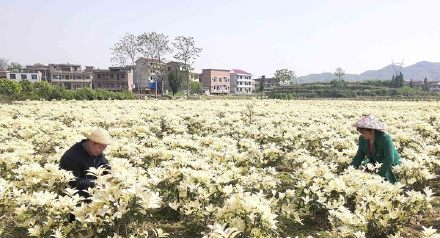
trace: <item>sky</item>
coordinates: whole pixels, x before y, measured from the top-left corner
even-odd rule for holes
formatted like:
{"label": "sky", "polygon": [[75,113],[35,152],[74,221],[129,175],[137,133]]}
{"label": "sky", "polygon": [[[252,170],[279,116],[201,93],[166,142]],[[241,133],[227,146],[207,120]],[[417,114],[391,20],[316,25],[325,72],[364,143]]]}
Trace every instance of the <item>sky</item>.
{"label": "sky", "polygon": [[[47,0],[0,0],[0,57],[25,65],[37,63],[68,63],[94,66],[98,68],[106,68],[112,65],[110,48],[127,33],[138,34],[145,32],[154,32],[166,34],[172,40],[178,36],[190,36],[194,38],[196,46],[202,48],[201,55],[193,62],[196,72],[206,68],[225,69],[242,69],[258,77],[262,75],[272,76],[277,69],[286,68],[295,72],[297,76],[326,72],[334,72],[337,67],[341,67],[346,73],[361,73],[367,70],[379,69],[394,62],[407,66],[422,61],[440,62],[440,0],[311,0],[307,1],[291,0],[222,0],[159,0],[81,0],[69,1]],[[169,55],[165,59],[173,61],[173,55]]]}

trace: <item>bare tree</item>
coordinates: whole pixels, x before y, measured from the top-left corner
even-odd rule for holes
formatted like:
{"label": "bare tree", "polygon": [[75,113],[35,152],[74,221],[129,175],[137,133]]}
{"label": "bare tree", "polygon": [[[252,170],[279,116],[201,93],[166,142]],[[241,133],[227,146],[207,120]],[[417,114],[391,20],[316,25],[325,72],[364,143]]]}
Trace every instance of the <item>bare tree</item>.
{"label": "bare tree", "polygon": [[133,34],[127,33],[126,33],[124,37],[117,42],[111,50],[112,57],[111,60],[113,62],[117,65],[120,66],[127,66],[127,63],[134,65],[140,54],[139,51],[139,44],[138,37]]}
{"label": "bare tree", "polygon": [[183,67],[186,72],[187,90],[187,97],[189,97],[190,87],[189,80],[190,76],[190,72],[191,66],[196,58],[197,58],[202,50],[203,49],[195,47],[195,43],[193,37],[190,37],[178,36],[173,43],[173,45],[177,51],[176,55],[174,55],[174,58],[182,63],[183,63]]}
{"label": "bare tree", "polygon": [[9,64],[9,60],[8,60],[4,58],[0,58],[0,69],[5,70],[7,69]]}
{"label": "bare tree", "polygon": [[345,71],[340,67],[336,68],[336,69],[334,73],[335,76],[338,77],[338,80],[341,80],[345,74]]}
{"label": "bare tree", "polygon": [[164,61],[164,57],[168,54],[172,52],[169,42],[168,38],[169,37],[161,33],[152,32],[148,33],[144,33],[138,36],[139,50],[146,58],[153,59],[157,60],[158,72],[161,78],[161,82],[162,96],[164,92],[163,87],[164,89],[164,69],[163,65]]}

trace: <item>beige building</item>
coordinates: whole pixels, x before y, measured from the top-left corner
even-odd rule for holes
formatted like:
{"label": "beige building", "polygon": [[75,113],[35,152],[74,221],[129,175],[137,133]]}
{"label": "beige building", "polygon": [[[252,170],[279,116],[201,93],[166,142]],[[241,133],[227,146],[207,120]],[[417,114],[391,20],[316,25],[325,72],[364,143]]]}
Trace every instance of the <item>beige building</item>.
{"label": "beige building", "polygon": [[0,70],[0,79],[6,79],[7,77],[7,71],[5,70]]}
{"label": "beige building", "polygon": [[64,88],[73,90],[81,88],[92,88],[92,78],[93,72],[92,74],[93,67],[87,65],[85,70],[82,70],[81,65],[73,64],[49,64],[49,68],[51,80],[52,83],[64,87]]}
{"label": "beige building", "polygon": [[27,65],[25,69],[32,73],[36,73],[40,72],[42,75],[41,80],[49,82],[51,81],[50,73],[50,69],[49,66],[46,66],[42,64],[36,64],[32,65]]}
{"label": "beige building", "polygon": [[140,93],[144,93],[148,91],[149,91],[150,87],[158,78],[158,74],[160,70],[160,65],[164,65],[163,64],[159,64],[158,60],[143,58],[144,57],[137,59],[134,69],[133,77],[134,87],[133,91]]}
{"label": "beige building", "polygon": [[[263,81],[264,87],[265,90],[280,87],[280,80],[275,78],[265,78]],[[257,78],[259,79],[255,79],[255,88],[259,89],[258,88],[260,87],[260,83],[262,80],[261,78]]]}
{"label": "beige building", "polygon": [[229,94],[230,92],[230,70],[216,69],[203,69],[202,72],[202,86],[203,90],[205,93],[214,94]]}
{"label": "beige building", "polygon": [[165,67],[164,82],[164,90],[165,92],[169,92],[171,91],[171,87],[169,85],[169,77],[171,72],[172,72],[178,77],[182,80],[181,87],[181,89],[182,91],[187,89],[187,85],[186,81],[187,75],[185,71],[183,69],[183,64],[178,62],[172,61],[171,61],[167,63]]}
{"label": "beige building", "polygon": [[[163,85],[164,93],[169,93],[171,90],[169,83],[169,78],[171,71],[178,77],[182,80],[181,89],[183,91],[187,90],[186,81],[186,72],[183,70],[182,63],[171,61],[167,63],[159,63],[156,59],[139,58],[136,62],[133,79],[135,86],[134,91],[142,93],[155,90],[154,85],[157,80],[158,85],[158,89],[157,93],[161,94],[162,84],[162,78],[163,80]],[[190,80],[199,81],[199,74],[191,72],[190,75]],[[160,75],[163,71],[163,76]]]}
{"label": "beige building", "polygon": [[109,67],[109,70],[102,70],[98,69],[93,71],[93,76],[92,85],[93,89],[102,89],[112,91],[123,91],[125,90],[132,91],[134,86],[133,79],[133,71],[131,67]]}

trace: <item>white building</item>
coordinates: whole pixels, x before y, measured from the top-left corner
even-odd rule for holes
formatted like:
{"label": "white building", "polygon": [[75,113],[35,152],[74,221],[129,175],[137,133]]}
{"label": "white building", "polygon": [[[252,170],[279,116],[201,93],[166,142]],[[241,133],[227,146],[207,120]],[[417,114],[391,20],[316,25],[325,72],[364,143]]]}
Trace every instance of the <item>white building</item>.
{"label": "white building", "polygon": [[18,81],[25,80],[29,80],[30,82],[34,82],[41,81],[42,75],[42,73],[40,72],[35,72],[31,73],[27,71],[7,71],[6,74],[6,78],[12,80]]}
{"label": "white building", "polygon": [[233,69],[230,71],[231,85],[231,93],[242,94],[248,94],[252,93],[255,89],[255,81],[256,80],[252,79],[252,74],[246,72],[242,70],[237,69]]}

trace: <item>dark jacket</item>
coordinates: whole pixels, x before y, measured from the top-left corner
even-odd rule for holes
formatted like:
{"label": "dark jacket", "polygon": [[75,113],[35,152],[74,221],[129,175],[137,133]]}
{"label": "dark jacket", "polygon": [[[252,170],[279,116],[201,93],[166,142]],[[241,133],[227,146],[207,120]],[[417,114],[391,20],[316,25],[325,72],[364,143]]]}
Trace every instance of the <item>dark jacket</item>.
{"label": "dark jacket", "polygon": [[94,181],[96,177],[86,174],[91,167],[97,168],[103,166],[110,170],[110,166],[108,162],[103,153],[95,157],[88,154],[83,145],[87,140],[82,140],[74,145],[65,152],[61,159],[60,164],[60,168],[68,171],[72,171],[75,178],[73,181],[69,182],[69,185],[74,188],[80,190],[79,194],[84,197],[88,197],[88,194],[85,192],[80,191],[82,190],[86,190],[90,187],[94,187]]}
{"label": "dark jacket", "polygon": [[358,168],[366,156],[368,158],[368,162],[373,163],[382,163],[380,168],[378,174],[386,178],[389,182],[394,183],[398,180],[395,175],[392,171],[392,166],[395,165],[400,164],[400,157],[392,141],[391,137],[387,134],[379,131],[375,131],[374,151],[371,155],[368,148],[368,142],[361,135],[359,138],[359,145],[358,150],[351,164],[356,168]]}

